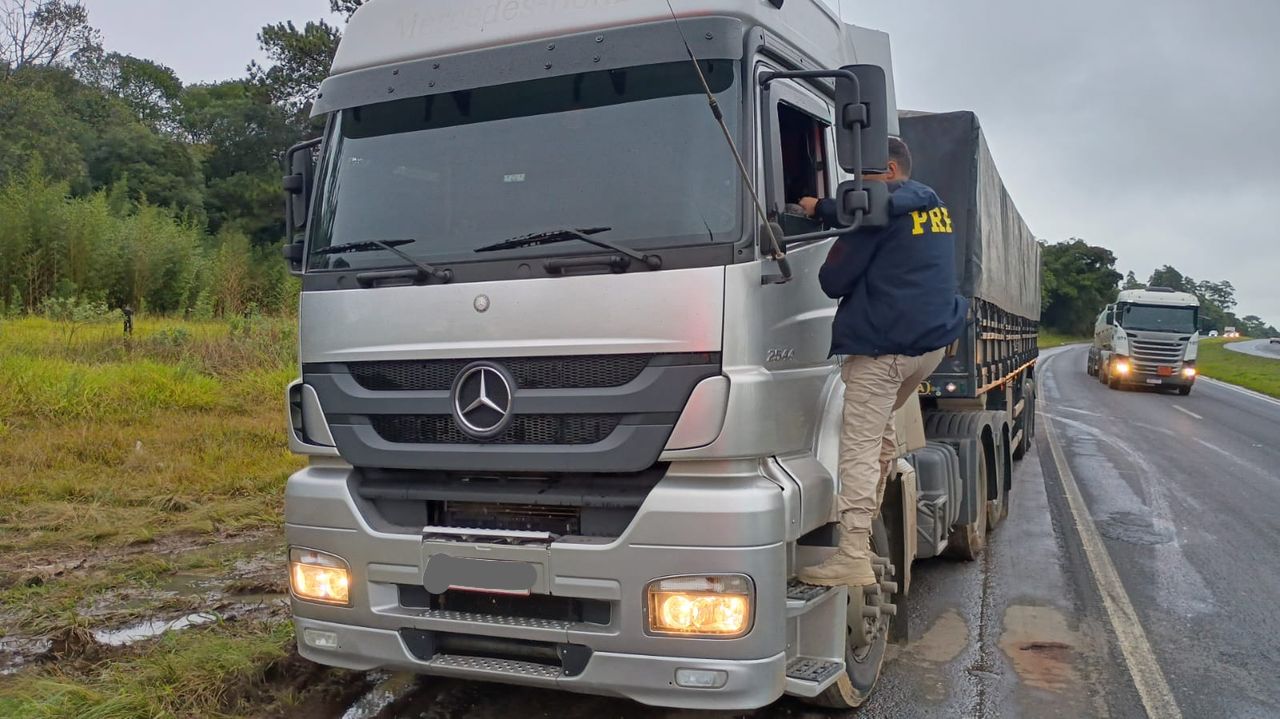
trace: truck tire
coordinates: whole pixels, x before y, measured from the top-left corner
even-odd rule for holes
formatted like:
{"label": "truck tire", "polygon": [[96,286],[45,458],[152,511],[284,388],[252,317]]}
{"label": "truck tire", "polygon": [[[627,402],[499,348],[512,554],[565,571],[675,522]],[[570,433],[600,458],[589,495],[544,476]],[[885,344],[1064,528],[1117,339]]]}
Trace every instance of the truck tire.
{"label": "truck tire", "polygon": [[1178,394],[1182,396],[1187,396],[1191,394],[1192,389],[1193,385],[1186,385],[1178,387]]}
{"label": "truck tire", "polygon": [[[886,528],[881,518],[873,526],[872,551],[878,558],[875,569],[880,581],[879,592],[864,590],[857,596],[850,596],[847,614],[849,620],[846,637],[845,660],[846,667],[835,683],[816,697],[803,699],[806,703],[827,708],[850,710],[858,708],[868,699],[881,673],[887,648],[893,615],[883,610],[877,618],[871,619],[863,616],[863,608],[891,606],[896,590],[895,568],[890,562],[889,542],[879,539],[886,536]],[[860,638],[855,637],[854,631],[859,632]]]}
{"label": "truck tire", "polygon": [[979,557],[986,544],[988,511],[983,511],[987,508],[988,480],[988,469],[986,461],[979,461],[979,475],[977,483],[979,512],[974,522],[956,527],[950,537],[945,555],[966,561],[974,561]]}
{"label": "truck tire", "polygon": [[[999,500],[988,500],[987,505],[988,510],[987,529],[988,534],[993,533],[1009,514],[1011,487],[1004,486],[1004,481],[997,481]],[[1013,473],[1012,460],[1012,449],[1009,445],[1012,437],[1005,437],[991,448],[993,453],[990,458],[1002,469],[997,471],[997,478],[1002,470],[1008,479]]]}
{"label": "truck tire", "polygon": [[1109,376],[1105,381],[1108,387],[1113,390],[1123,390],[1123,384],[1119,377]]}

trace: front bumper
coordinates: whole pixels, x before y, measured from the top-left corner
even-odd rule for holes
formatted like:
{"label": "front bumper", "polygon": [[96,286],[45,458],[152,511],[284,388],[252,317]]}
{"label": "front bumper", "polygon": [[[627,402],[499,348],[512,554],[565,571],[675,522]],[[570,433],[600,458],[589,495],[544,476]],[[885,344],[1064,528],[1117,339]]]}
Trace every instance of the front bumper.
{"label": "front bumper", "polygon": [[[626,698],[648,704],[695,709],[751,709],[767,705],[783,695],[788,651],[795,653],[794,624],[787,621],[786,509],[781,488],[756,472],[705,474],[680,473],[674,466],[648,496],[625,532],[618,539],[566,538],[544,546],[478,545],[464,542],[429,545],[431,554],[527,562],[538,571],[532,594],[609,603],[608,624],[480,615],[402,606],[401,591],[406,586],[422,587],[426,548],[420,532],[386,525],[352,492],[353,470],[337,466],[312,466],[290,478],[286,498],[286,535],[290,544],[342,556],[352,567],[351,607],[324,606],[293,600],[300,653],[315,662],[356,670],[387,669],[536,686]],[[687,574],[747,574],[756,588],[751,631],[741,639],[721,640],[654,636],[647,632],[645,587],[654,579]],[[590,654],[585,666],[572,673],[554,667],[491,656],[485,661],[445,654],[423,657],[405,642],[405,631],[582,648]],[[713,689],[684,688],[675,684],[677,669],[723,671],[724,685]],[[306,629],[334,634],[338,646],[321,648],[306,643]]]}
{"label": "front bumper", "polygon": [[[320,664],[361,671],[379,668],[471,680],[482,680],[582,693],[622,697],[649,705],[699,709],[750,709],[766,706],[782,696],[787,658],[784,651],[760,660],[718,660],[605,652],[595,652],[583,673],[572,677],[559,676],[540,667],[512,661],[474,661],[444,656],[425,663],[414,656],[396,631],[295,618],[295,628],[300,639],[308,629],[336,633],[340,647],[335,650],[316,649],[299,640],[300,655]],[[674,686],[676,672],[684,668],[725,672],[725,684],[719,689],[691,689]]]}

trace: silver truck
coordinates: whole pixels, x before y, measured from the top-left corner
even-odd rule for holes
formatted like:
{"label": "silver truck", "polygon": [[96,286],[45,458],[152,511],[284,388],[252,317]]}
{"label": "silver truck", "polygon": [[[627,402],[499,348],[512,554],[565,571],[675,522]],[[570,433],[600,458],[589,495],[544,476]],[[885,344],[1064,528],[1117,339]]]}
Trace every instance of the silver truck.
{"label": "silver truck", "polygon": [[1095,322],[1094,339],[1088,354],[1086,371],[1113,389],[1138,386],[1175,391],[1182,395],[1189,395],[1197,378],[1199,299],[1196,295],[1161,287],[1121,291],[1116,302],[1104,308]]}
{"label": "silver truck", "polygon": [[[888,642],[904,640],[912,561],[944,552],[972,560],[1008,510],[1013,458],[1027,450],[1034,429],[1038,246],[1008,199],[972,114],[897,116],[887,35],[845,24],[826,0],[525,1],[376,0],[353,15],[314,111],[328,123],[323,137],[288,151],[288,261],[300,280],[300,379],[287,389],[290,447],[311,459],[288,483],[285,501],[292,605],[300,653],[315,662],[356,670],[389,669],[616,696],[671,707],[749,709],[789,694],[837,708],[862,704],[878,678]],[[816,275],[836,234],[886,221],[883,186],[862,183],[862,170],[885,167],[888,134],[901,132],[917,148],[917,176],[938,187],[953,209],[964,288],[974,299],[972,322],[937,374],[897,416],[899,454],[873,538],[881,584],[856,592],[798,584],[795,572],[832,552],[843,385],[828,347],[835,304],[820,291]],[[836,197],[843,228],[823,230],[793,210],[802,195]]]}

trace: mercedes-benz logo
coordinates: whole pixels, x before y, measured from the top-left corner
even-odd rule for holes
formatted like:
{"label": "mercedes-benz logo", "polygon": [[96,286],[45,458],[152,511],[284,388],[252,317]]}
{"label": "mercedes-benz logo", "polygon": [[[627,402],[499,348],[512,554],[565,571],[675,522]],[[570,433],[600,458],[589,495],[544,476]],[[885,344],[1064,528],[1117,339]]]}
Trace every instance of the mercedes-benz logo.
{"label": "mercedes-benz logo", "polygon": [[512,420],[513,380],[502,368],[490,363],[476,363],[465,368],[457,377],[453,386],[453,413],[455,421],[463,432],[477,439],[492,439],[506,430]]}

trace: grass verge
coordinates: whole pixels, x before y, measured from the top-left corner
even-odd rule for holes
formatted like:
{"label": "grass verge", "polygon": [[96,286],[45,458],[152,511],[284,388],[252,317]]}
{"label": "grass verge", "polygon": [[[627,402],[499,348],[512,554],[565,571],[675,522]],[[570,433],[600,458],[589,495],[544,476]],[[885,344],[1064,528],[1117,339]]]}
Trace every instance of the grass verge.
{"label": "grass verge", "polygon": [[1249,355],[1225,349],[1226,339],[1201,339],[1197,366],[1203,375],[1272,396],[1280,398],[1280,361],[1263,357]]}
{"label": "grass verge", "polygon": [[1046,349],[1071,344],[1092,342],[1092,338],[1082,336],[1062,335],[1045,331],[1041,331],[1039,335],[1039,349]]}

